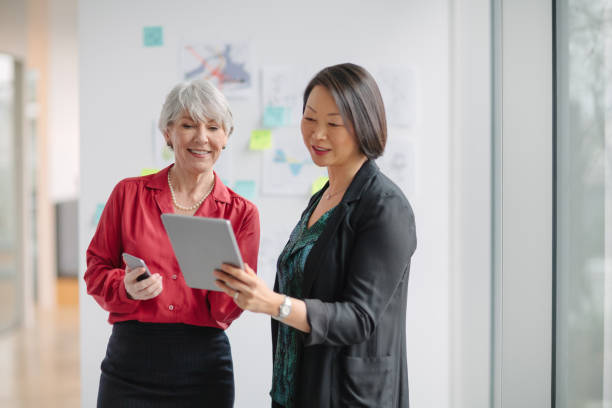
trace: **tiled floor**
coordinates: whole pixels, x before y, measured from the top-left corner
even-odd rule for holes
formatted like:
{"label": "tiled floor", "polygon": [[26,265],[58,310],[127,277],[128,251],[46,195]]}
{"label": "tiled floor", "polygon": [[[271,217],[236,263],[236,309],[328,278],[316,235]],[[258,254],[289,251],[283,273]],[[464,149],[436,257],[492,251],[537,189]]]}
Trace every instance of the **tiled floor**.
{"label": "tiled floor", "polygon": [[5,332],[0,332],[0,408],[25,408],[36,407],[61,408],[79,407],[80,399],[78,311],[76,279],[60,279],[58,283],[58,307],[48,310],[37,310],[35,327],[29,328],[20,328]]}

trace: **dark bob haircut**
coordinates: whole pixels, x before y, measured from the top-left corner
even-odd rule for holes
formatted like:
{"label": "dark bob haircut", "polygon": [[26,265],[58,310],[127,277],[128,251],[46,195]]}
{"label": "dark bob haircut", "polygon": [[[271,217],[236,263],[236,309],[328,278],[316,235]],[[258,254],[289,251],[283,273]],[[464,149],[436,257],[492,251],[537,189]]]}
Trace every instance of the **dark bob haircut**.
{"label": "dark bob haircut", "polygon": [[331,92],[345,124],[351,125],[362,153],[370,159],[375,159],[383,154],[387,138],[387,126],[384,105],[378,86],[370,73],[360,66],[350,63],[345,63],[324,68],[316,74],[308,84],[304,92],[303,107],[304,112],[308,98],[313,88],[318,85],[322,86]]}

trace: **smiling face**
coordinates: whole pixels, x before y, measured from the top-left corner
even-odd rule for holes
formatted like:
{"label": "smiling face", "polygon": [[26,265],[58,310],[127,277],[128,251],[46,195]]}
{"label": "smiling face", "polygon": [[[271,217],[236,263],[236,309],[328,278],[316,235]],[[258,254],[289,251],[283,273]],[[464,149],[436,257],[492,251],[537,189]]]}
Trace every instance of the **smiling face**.
{"label": "smiling face", "polygon": [[226,132],[221,125],[211,119],[205,123],[195,120],[186,112],[168,126],[164,134],[167,143],[171,145],[174,151],[175,156],[176,166],[184,170],[189,173],[206,173],[211,171],[228,139]]}
{"label": "smiling face", "polygon": [[336,167],[351,165],[364,159],[365,155],[361,152],[350,123],[344,122],[332,94],[325,87],[318,85],[313,88],[308,97],[301,122],[301,130],[304,142],[310,153],[313,161],[317,166]]}

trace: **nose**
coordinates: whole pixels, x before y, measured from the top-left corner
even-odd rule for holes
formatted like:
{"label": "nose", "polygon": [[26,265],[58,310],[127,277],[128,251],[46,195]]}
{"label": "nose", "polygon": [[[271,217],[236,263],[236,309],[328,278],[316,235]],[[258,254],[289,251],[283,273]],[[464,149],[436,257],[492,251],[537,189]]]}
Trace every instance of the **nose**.
{"label": "nose", "polygon": [[326,138],[326,132],[324,127],[320,126],[316,126],[313,131],[312,135],[315,140],[322,140]]}
{"label": "nose", "polygon": [[202,123],[201,122],[197,128],[197,131],[195,135],[195,138],[200,142],[204,143],[204,144],[208,142],[208,133],[205,124]]}

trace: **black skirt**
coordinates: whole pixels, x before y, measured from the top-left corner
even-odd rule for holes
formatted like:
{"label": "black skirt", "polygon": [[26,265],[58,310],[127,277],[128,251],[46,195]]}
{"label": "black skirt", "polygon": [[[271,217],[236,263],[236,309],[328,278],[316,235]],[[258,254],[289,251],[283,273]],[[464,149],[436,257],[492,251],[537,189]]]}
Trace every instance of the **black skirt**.
{"label": "black skirt", "polygon": [[202,407],[232,407],[234,402],[234,381],[231,351],[228,339],[224,331],[216,328],[176,324],[145,323],[133,321],[115,323],[109,341],[105,358],[102,363],[97,408]]}

